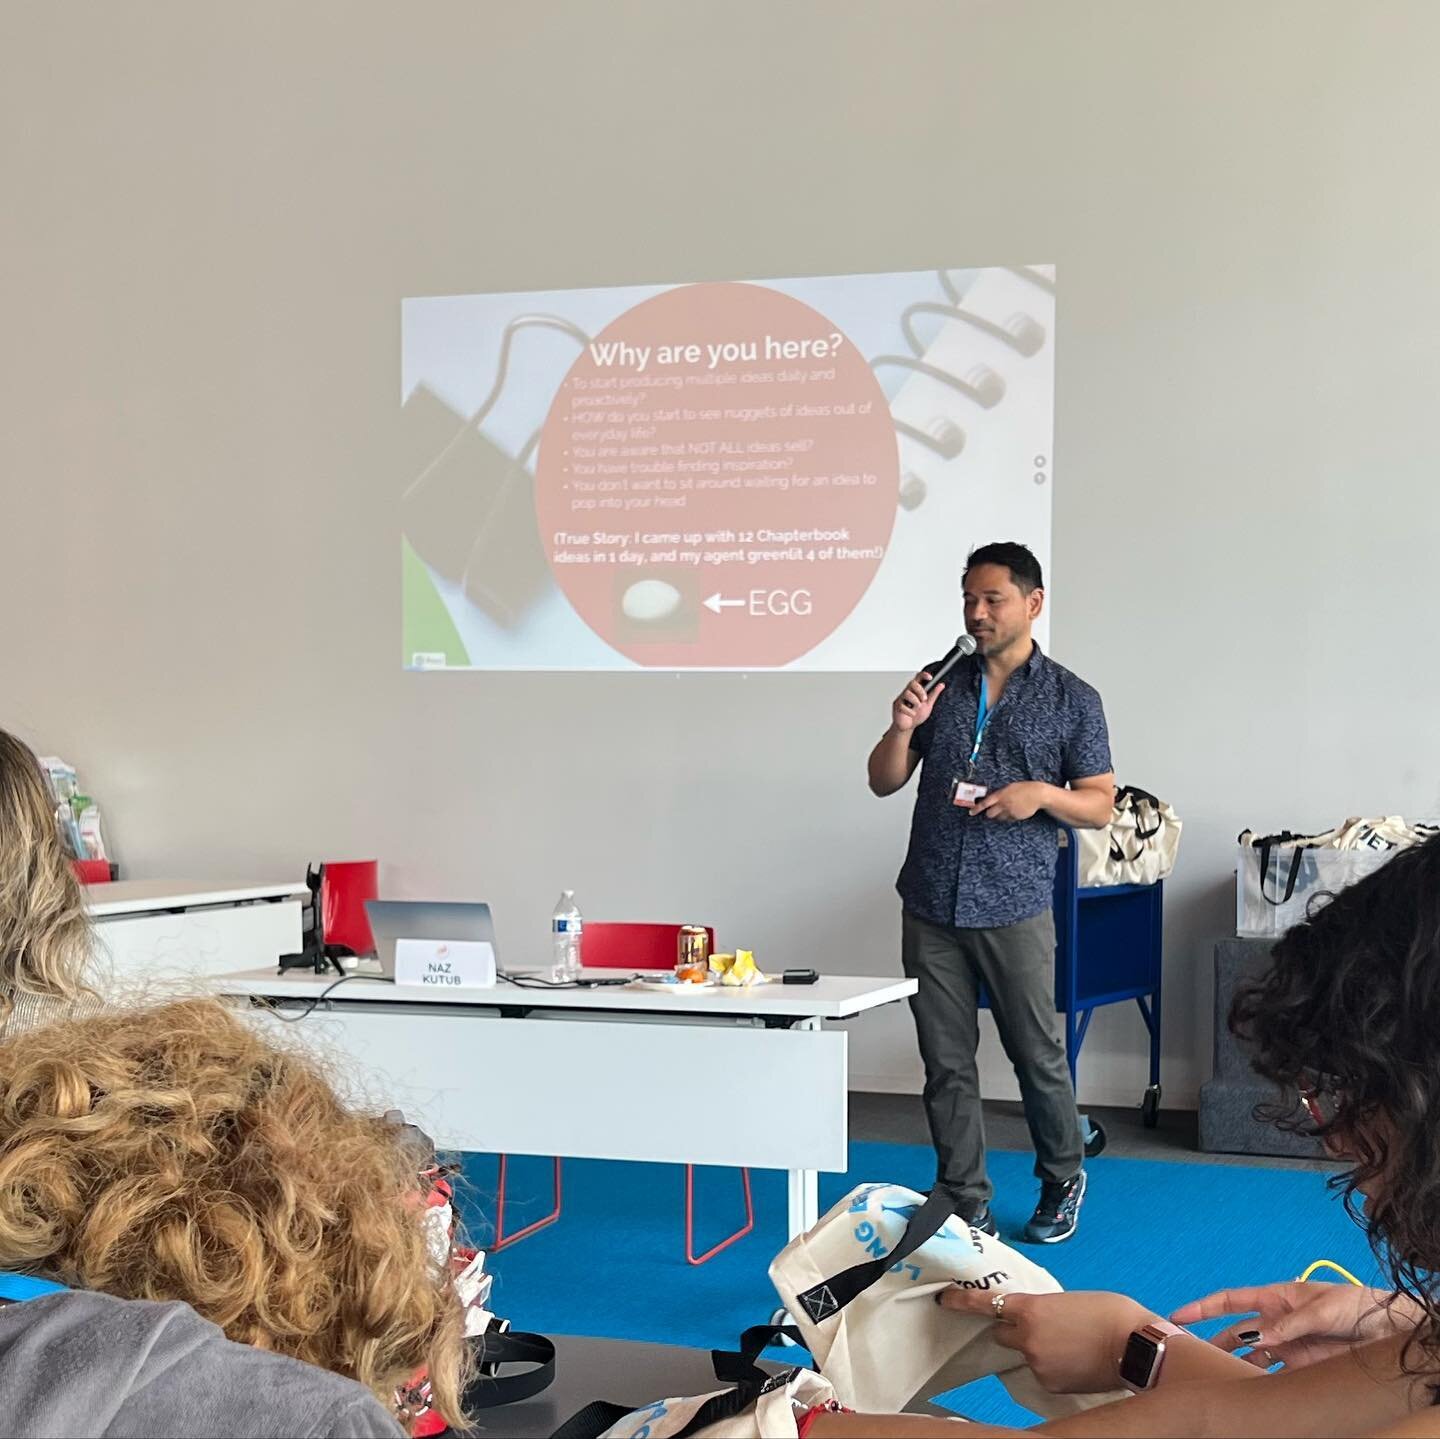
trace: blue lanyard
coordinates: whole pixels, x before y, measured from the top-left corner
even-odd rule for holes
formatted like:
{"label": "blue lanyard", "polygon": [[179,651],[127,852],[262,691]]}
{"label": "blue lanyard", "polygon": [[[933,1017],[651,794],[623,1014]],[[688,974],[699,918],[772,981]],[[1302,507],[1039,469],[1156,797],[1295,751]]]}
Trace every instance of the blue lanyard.
{"label": "blue lanyard", "polygon": [[975,765],[992,712],[988,705],[986,679],[982,674],[980,684],[980,692],[974,740],[968,763],[969,773],[973,775]]}
{"label": "blue lanyard", "polygon": [[17,1302],[39,1297],[47,1294],[66,1291],[67,1286],[36,1278],[28,1275],[0,1272],[0,1301]]}

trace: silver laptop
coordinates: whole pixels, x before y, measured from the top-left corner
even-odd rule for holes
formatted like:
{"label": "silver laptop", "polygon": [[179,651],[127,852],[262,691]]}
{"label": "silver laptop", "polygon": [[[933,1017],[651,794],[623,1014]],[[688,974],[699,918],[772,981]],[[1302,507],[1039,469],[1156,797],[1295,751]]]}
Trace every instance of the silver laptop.
{"label": "silver laptop", "polygon": [[487,941],[495,948],[495,934],[490,906],[486,903],[471,902],[366,900],[365,909],[375,941],[381,974],[393,979],[396,940],[403,939]]}

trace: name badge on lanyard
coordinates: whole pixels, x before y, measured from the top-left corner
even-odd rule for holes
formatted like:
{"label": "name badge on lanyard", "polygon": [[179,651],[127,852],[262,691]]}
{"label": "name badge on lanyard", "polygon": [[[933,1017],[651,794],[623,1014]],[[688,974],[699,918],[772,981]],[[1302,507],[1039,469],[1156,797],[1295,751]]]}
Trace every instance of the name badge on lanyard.
{"label": "name badge on lanyard", "polygon": [[988,706],[986,682],[982,675],[974,739],[964,775],[956,778],[952,786],[952,803],[960,807],[971,808],[988,793],[988,787],[976,781],[976,767],[984,737],[992,712]]}

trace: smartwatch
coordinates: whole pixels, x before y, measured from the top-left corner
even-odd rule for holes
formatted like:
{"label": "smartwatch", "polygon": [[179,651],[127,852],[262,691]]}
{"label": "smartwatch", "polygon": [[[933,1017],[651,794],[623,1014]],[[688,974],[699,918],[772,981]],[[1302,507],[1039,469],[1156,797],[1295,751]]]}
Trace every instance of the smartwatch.
{"label": "smartwatch", "polygon": [[1184,1330],[1163,1320],[1157,1320],[1131,1332],[1120,1361],[1119,1372],[1120,1380],[1130,1389],[1138,1392],[1150,1389],[1159,1381],[1168,1339],[1183,1334]]}

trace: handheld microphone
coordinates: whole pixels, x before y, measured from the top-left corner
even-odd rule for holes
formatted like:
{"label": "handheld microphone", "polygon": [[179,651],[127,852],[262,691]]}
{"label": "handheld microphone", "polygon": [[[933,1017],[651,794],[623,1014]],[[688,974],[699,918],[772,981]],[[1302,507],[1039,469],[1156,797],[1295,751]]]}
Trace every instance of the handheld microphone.
{"label": "handheld microphone", "polygon": [[977,643],[973,636],[967,633],[958,636],[955,644],[939,663],[928,682],[924,686],[924,691],[928,696],[935,688],[962,659],[974,653],[977,647]]}

